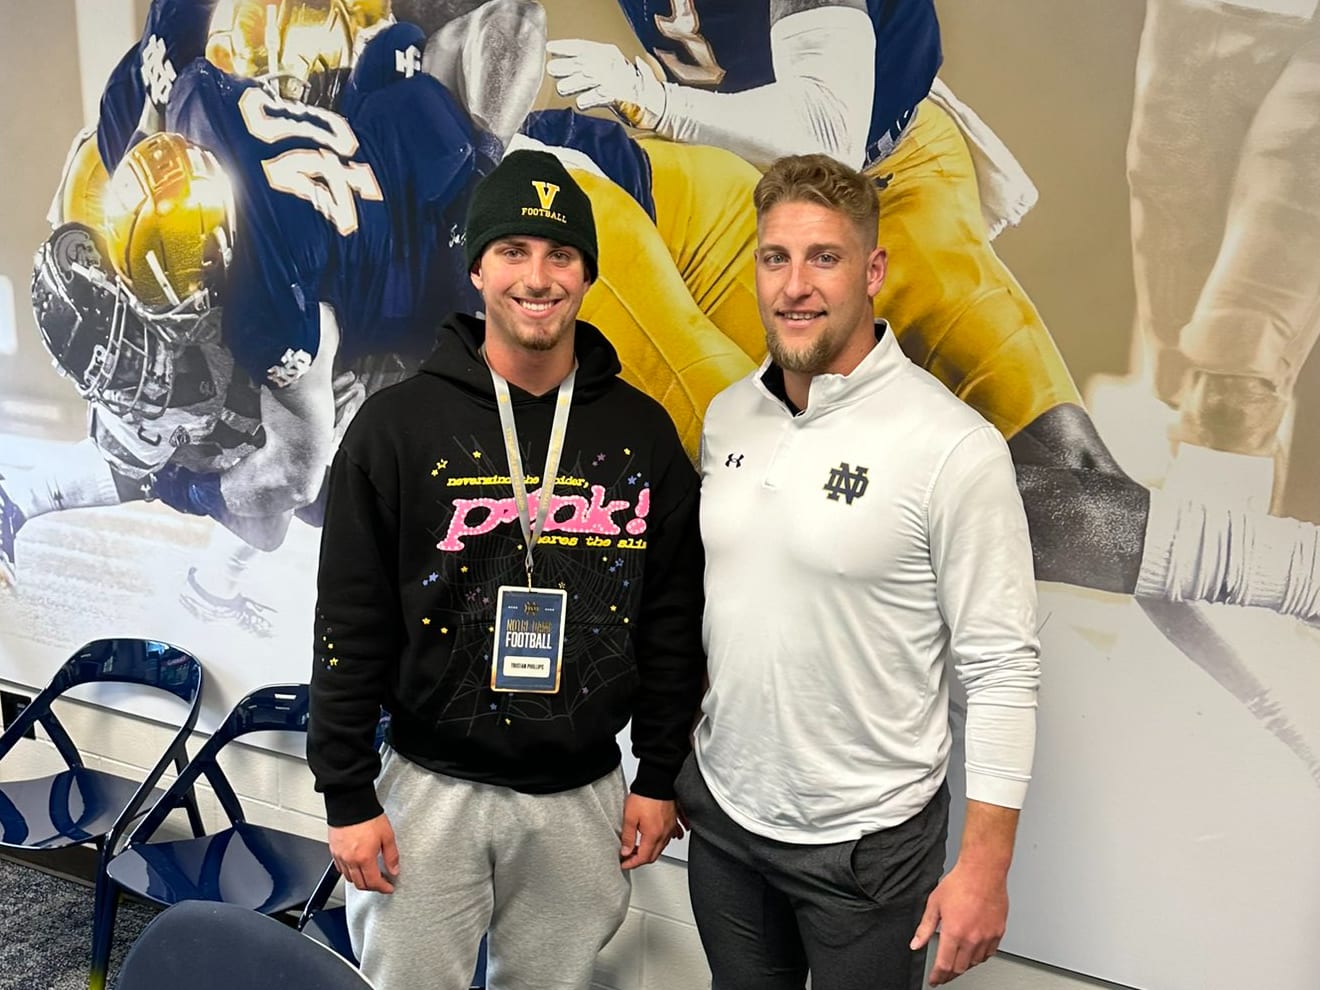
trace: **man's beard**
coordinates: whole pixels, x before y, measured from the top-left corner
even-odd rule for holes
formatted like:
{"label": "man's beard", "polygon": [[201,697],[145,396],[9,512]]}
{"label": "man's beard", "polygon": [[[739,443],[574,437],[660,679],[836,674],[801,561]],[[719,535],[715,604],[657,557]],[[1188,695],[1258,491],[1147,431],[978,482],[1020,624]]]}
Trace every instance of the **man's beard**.
{"label": "man's beard", "polygon": [[517,341],[530,351],[552,351],[564,334],[519,334]]}
{"label": "man's beard", "polygon": [[831,328],[827,328],[806,346],[793,349],[788,348],[774,329],[768,329],[766,335],[767,350],[775,364],[784,370],[795,373],[813,375],[821,373],[831,362],[839,348]]}
{"label": "man's beard", "polygon": [[522,332],[515,332],[515,338],[521,346],[530,351],[545,352],[553,350],[565,336],[564,327],[554,328],[544,328],[540,331]]}

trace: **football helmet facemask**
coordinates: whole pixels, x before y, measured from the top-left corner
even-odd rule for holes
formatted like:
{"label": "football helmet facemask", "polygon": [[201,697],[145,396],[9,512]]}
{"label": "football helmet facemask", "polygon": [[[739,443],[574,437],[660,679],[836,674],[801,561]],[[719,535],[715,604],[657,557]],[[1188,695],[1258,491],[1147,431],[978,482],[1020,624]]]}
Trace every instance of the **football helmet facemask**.
{"label": "football helmet facemask", "polygon": [[[82,397],[101,406],[115,416],[131,420],[158,419],[168,408],[173,387],[175,348],[183,342],[178,336],[149,322],[105,261],[107,254],[104,238],[85,225],[70,222],[57,228],[36,253],[31,289],[34,314],[44,344],[58,370],[72,381]],[[201,324],[194,319],[193,334],[201,332]]]}
{"label": "football helmet facemask", "polygon": [[221,0],[212,16],[206,54],[209,61],[231,74],[259,80],[278,97],[333,109],[353,61],[355,38],[360,31],[390,16],[388,0]]}

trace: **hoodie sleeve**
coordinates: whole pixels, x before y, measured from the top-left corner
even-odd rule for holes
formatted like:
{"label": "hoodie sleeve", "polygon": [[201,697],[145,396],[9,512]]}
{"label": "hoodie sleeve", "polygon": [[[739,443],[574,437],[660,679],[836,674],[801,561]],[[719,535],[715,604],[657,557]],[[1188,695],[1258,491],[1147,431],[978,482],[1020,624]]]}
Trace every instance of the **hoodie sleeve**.
{"label": "hoodie sleeve", "polygon": [[631,789],[639,795],[664,800],[674,799],[673,782],[691,748],[691,733],[700,704],[705,661],[701,638],[703,599],[703,560],[698,511],[699,480],[666,416],[658,463],[664,464],[655,479],[647,540],[643,591],[636,647],[640,686],[632,717],[633,750],[640,764]]}
{"label": "hoodie sleeve", "polygon": [[344,826],[368,820],[382,813],[373,784],[381,766],[374,736],[403,639],[397,572],[398,517],[395,505],[379,491],[371,476],[350,454],[345,443],[335,457],[330,471],[328,500],[321,541],[307,756],[317,789],[324,794],[329,826]]}

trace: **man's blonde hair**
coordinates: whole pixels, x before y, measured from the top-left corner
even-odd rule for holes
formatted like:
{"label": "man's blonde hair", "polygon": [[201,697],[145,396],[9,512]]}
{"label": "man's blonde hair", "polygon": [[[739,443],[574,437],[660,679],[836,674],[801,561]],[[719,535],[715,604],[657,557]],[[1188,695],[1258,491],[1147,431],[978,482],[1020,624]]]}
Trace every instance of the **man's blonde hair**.
{"label": "man's blonde hair", "polygon": [[782,203],[791,202],[814,203],[839,212],[850,218],[862,234],[863,244],[870,248],[876,245],[879,208],[876,190],[867,177],[827,155],[818,153],[783,157],[774,161],[755,187],[753,197],[758,223],[771,208]]}

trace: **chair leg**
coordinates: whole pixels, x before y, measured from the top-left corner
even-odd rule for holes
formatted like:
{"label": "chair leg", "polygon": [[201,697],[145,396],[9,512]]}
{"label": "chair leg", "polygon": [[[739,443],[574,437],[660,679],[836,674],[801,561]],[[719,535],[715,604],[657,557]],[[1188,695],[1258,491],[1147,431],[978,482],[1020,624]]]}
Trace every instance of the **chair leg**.
{"label": "chair leg", "polygon": [[[202,820],[196,796],[196,787],[190,787],[183,800],[188,820],[194,836],[199,838],[206,834],[205,826]],[[175,758],[177,772],[182,774],[186,765],[182,753]]]}
{"label": "chair leg", "polygon": [[106,868],[111,854],[103,843],[98,858],[98,866],[95,886],[91,962],[88,985],[89,990],[105,990],[106,985],[119,897],[117,884],[109,877]]}
{"label": "chair leg", "polygon": [[206,829],[201,816],[196,796],[195,788],[189,790],[183,800],[188,820],[194,837],[199,838],[206,834]]}

